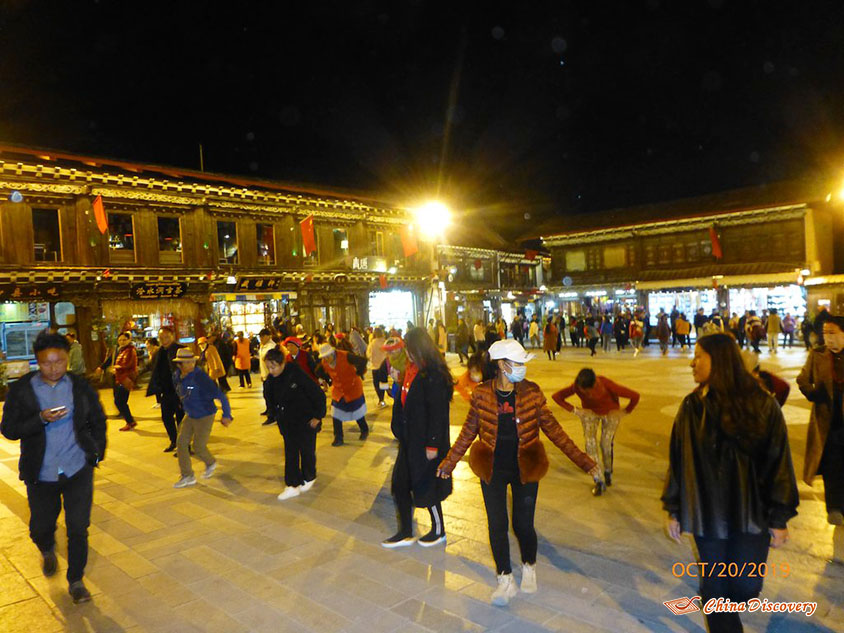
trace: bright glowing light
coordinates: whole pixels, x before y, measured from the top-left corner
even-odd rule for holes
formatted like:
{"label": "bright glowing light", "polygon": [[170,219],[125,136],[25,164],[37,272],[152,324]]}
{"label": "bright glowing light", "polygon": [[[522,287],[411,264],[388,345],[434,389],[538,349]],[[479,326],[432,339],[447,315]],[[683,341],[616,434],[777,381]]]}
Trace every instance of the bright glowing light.
{"label": "bright glowing light", "polygon": [[436,237],[442,234],[451,221],[451,213],[447,206],[441,202],[435,201],[431,201],[415,209],[416,221],[420,231],[425,237],[432,238]]}
{"label": "bright glowing light", "polygon": [[236,284],[237,280],[235,276],[231,275],[227,277],[226,282],[227,284],[232,285]]}
{"label": "bright glowing light", "polygon": [[16,191],[12,191],[10,196],[10,200],[15,203],[19,203],[23,201],[23,196],[20,191],[14,190]]}
{"label": "bright glowing light", "polygon": [[807,268],[806,269],[802,269],[800,272],[801,275],[805,277],[811,275],[811,270]]}

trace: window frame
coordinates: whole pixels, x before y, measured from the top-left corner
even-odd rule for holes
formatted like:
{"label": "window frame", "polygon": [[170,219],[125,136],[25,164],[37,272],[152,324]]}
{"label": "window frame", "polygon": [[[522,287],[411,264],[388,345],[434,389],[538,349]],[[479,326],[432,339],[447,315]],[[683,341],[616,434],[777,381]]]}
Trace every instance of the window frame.
{"label": "window frame", "polygon": [[[57,207],[31,207],[31,218],[33,230],[33,262],[39,262],[52,263],[64,261],[64,253],[62,235],[62,223],[60,209]],[[54,250],[56,257],[55,259],[48,259],[44,257],[40,259],[37,257],[35,227],[35,216],[36,212],[54,212],[56,220],[57,242],[58,250]],[[46,249],[44,252],[46,256]]]}
{"label": "window frame", "polygon": [[[238,224],[236,220],[232,219],[215,219],[217,239],[217,261],[218,265],[238,265],[240,260],[239,257],[240,249]],[[229,224],[234,226],[234,252],[232,261],[223,255],[223,249],[221,247],[221,224]]]}

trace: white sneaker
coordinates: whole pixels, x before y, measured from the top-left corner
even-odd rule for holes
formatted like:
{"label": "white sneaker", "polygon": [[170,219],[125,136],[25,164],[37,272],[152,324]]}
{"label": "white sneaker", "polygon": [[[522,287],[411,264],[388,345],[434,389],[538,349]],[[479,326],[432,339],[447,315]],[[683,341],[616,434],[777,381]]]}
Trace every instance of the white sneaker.
{"label": "white sneaker", "polygon": [[529,594],[536,593],[537,589],[536,568],[535,564],[532,565],[525,563],[522,568],[522,576],[520,586],[520,591]]}
{"label": "white sneaker", "polygon": [[182,477],[174,484],[173,488],[182,488],[195,485],[197,482],[195,476],[192,474],[188,476]]}
{"label": "white sneaker", "polygon": [[299,488],[299,492],[302,493],[309,491],[313,486],[315,482],[314,478],[313,480],[307,481],[301,486]]}
{"label": "white sneaker", "polygon": [[207,479],[211,478],[215,471],[218,463],[216,461],[207,467],[201,476],[203,479]]}
{"label": "white sneaker", "polygon": [[277,498],[278,500],[283,501],[300,495],[300,487],[295,487],[287,486],[282,493],[279,494]]}
{"label": "white sneaker", "polygon": [[497,576],[498,587],[493,593],[491,599],[491,604],[498,606],[506,606],[509,602],[518,592],[518,588],[511,574],[501,574]]}

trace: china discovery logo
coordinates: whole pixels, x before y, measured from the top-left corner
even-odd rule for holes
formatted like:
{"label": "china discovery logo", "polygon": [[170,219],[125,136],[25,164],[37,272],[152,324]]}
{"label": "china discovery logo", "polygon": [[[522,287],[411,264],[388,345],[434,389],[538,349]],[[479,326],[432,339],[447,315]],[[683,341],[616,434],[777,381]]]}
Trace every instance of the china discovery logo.
{"label": "china discovery logo", "polygon": [[700,607],[694,602],[701,600],[701,596],[694,596],[690,598],[686,597],[677,598],[663,603],[673,614],[678,616],[685,615],[700,611]]}

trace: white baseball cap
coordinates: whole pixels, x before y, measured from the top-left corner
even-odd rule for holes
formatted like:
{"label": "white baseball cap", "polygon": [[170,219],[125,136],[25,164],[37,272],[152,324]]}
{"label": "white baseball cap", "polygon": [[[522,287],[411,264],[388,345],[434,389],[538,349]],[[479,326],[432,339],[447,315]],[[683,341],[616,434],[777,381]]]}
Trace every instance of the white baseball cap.
{"label": "white baseball cap", "polygon": [[335,348],[328,343],[325,343],[320,346],[319,351],[319,358],[321,359],[327,357],[331,355],[335,352]]}
{"label": "white baseball cap", "polygon": [[525,363],[533,359],[534,355],[526,352],[521,344],[517,341],[513,339],[505,339],[494,342],[490,347],[489,350],[490,359],[494,360],[505,359],[520,363]]}

